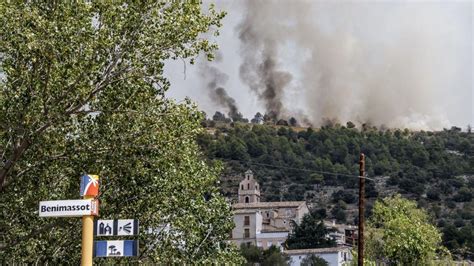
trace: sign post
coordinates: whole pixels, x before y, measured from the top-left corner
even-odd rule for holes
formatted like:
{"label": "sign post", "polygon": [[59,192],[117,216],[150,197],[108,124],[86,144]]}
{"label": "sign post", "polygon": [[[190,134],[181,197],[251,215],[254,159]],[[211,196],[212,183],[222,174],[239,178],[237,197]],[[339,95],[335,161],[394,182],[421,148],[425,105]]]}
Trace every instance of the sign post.
{"label": "sign post", "polygon": [[99,203],[97,199],[99,192],[99,176],[95,175],[85,175],[81,177],[80,191],[80,195],[84,199],[70,200],[40,201],[38,212],[40,217],[82,217],[82,234],[81,257],[81,266],[92,266],[93,262],[93,257],[121,257],[138,256],[138,240],[126,240],[96,241],[94,244],[94,235],[99,236],[132,236],[138,234],[139,221],[134,219],[97,220],[94,224],[94,216],[98,216],[98,208]]}
{"label": "sign post", "polygon": [[[82,232],[82,246],[81,266],[92,266],[93,256],[93,248],[94,242],[93,238],[94,224],[94,215],[84,215],[82,218],[82,225],[83,223]],[[98,195],[99,185],[98,181],[99,177],[96,175],[85,175],[81,177],[81,183],[80,192],[81,196],[85,199],[93,199]]]}

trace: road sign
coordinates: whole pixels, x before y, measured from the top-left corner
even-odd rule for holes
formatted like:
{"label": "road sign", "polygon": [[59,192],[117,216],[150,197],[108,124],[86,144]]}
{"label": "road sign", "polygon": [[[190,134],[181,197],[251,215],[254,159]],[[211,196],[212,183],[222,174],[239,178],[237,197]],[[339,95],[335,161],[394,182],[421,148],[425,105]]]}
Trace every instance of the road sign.
{"label": "road sign", "polygon": [[138,240],[115,240],[111,241],[94,241],[94,257],[119,257],[138,256]]}
{"label": "road sign", "polygon": [[80,196],[94,196],[94,197],[98,196],[99,188],[99,176],[97,175],[84,175],[81,177],[80,192]]}
{"label": "road sign", "polygon": [[41,201],[39,205],[39,217],[78,217],[86,215],[98,215],[98,201],[91,199],[87,199],[83,200],[70,200],[48,201]]}
{"label": "road sign", "polygon": [[99,236],[130,236],[138,234],[138,226],[139,228],[138,220],[132,219],[116,219],[114,220],[96,220],[94,224],[94,235]]}

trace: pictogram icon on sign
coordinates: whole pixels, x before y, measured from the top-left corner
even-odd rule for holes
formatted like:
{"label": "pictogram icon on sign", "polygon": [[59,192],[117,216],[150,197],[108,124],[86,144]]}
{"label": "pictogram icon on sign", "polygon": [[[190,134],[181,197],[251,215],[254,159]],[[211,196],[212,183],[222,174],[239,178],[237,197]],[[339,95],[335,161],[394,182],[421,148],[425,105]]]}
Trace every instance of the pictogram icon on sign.
{"label": "pictogram icon on sign", "polygon": [[114,220],[97,220],[95,224],[95,229],[94,231],[96,236],[110,236],[114,235]]}
{"label": "pictogram icon on sign", "polygon": [[121,254],[119,250],[118,252],[118,249],[113,245],[112,245],[108,247],[110,251],[108,255],[109,256],[120,256]]}
{"label": "pictogram icon on sign", "polygon": [[132,226],[131,227],[131,222],[128,223],[124,225],[125,226],[119,228],[119,231],[121,231],[121,230],[127,233],[128,234],[132,233],[131,232]]}

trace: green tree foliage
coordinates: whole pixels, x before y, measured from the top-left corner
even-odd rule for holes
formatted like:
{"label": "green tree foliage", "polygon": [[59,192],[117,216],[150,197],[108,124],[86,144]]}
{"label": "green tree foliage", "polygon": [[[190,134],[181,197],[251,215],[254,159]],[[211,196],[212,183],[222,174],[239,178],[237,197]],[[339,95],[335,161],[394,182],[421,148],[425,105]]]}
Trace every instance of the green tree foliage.
{"label": "green tree foliage", "polygon": [[399,195],[377,201],[373,209],[373,214],[370,219],[366,234],[367,258],[374,261],[383,261],[400,265],[425,265],[431,260],[435,259],[437,250],[442,249],[441,242],[441,234],[436,227],[430,224],[428,215],[424,210],[418,209],[415,202],[403,198]]}
{"label": "green tree foliage", "polygon": [[266,266],[282,266],[287,265],[288,258],[285,254],[281,253],[280,249],[272,245],[268,249],[264,250],[261,248],[251,245],[242,244],[240,247],[240,253],[247,261],[246,265],[253,265],[258,264]]}
{"label": "green tree foliage", "polygon": [[37,211],[39,200],[79,199],[79,176],[84,173],[98,174],[101,178],[100,211],[101,218],[136,218],[140,220],[140,257],[132,259],[108,259],[109,263],[131,262],[180,263],[241,262],[236,252],[225,240],[233,226],[230,209],[217,190],[218,166],[210,166],[204,163],[195,140],[201,129],[202,114],[189,102],[178,104],[163,97],[170,83],[163,77],[164,60],[181,58],[192,61],[201,52],[210,55],[216,46],[200,36],[205,32],[216,33],[224,13],[216,12],[211,6],[207,11],[197,2],[160,1],[130,2],[104,1],[71,3],[64,1],[8,3],[3,0],[0,4],[0,73],[0,153],[2,160],[0,167],[1,201],[0,224],[0,257],[16,263],[33,264],[79,264],[81,225],[79,218],[39,218]]}
{"label": "green tree foliage", "polygon": [[312,254],[310,256],[306,256],[301,262],[301,265],[304,266],[329,266],[328,262],[322,258],[316,255]]}
{"label": "green tree foliage", "polygon": [[289,236],[285,244],[288,249],[303,249],[318,248],[331,247],[336,246],[336,242],[332,239],[328,238],[327,235],[330,231],[325,226],[322,220],[318,219],[316,215],[310,214],[305,214],[300,224],[296,224],[296,223],[292,221],[293,231]]}
{"label": "green tree foliage", "polygon": [[443,244],[447,247],[453,252],[457,259],[466,258],[472,260],[474,257],[471,250],[474,250],[474,221],[474,202],[466,203],[461,204],[463,205],[462,209],[457,209],[454,215],[456,217],[454,221],[449,223],[445,221],[443,225]]}
{"label": "green tree foliage", "polygon": [[288,259],[289,259],[285,254],[281,253],[280,249],[275,246],[272,245],[271,247],[266,250],[265,249],[262,253],[262,265],[265,266],[286,266],[287,264]]}
{"label": "green tree foliage", "polygon": [[468,202],[472,200],[474,191],[472,189],[465,187],[461,187],[458,192],[453,198],[455,201],[460,202]]}
{"label": "green tree foliage", "polygon": [[351,192],[349,192],[342,190],[340,190],[332,194],[333,201],[337,203],[338,202],[341,200],[349,204],[354,203],[358,200],[358,196]]}
{"label": "green tree foliage", "polygon": [[[474,145],[474,135],[463,132],[447,130],[440,132],[430,132],[380,131],[372,129],[363,131],[353,128],[348,128],[340,126],[325,127],[315,131],[310,128],[304,131],[295,132],[292,127],[276,127],[252,124],[237,126],[233,128],[218,128],[216,132],[224,132],[225,137],[218,133],[214,136],[214,141],[202,146],[210,158],[224,159],[236,159],[230,146],[235,144],[235,139],[242,140],[246,147],[248,157],[242,154],[237,156],[256,163],[264,163],[278,166],[283,168],[278,169],[267,167],[255,167],[256,176],[275,176],[275,172],[281,172],[287,183],[304,183],[313,184],[318,181],[321,185],[341,185],[347,188],[355,188],[358,180],[349,176],[357,174],[358,170],[357,165],[360,152],[367,154],[366,170],[369,176],[390,176],[390,185],[398,186],[401,193],[408,193],[420,197],[429,191],[425,185],[435,183],[439,185],[443,182],[447,182],[446,187],[440,191],[445,195],[450,195],[449,188],[460,188],[468,184],[464,181],[455,180],[457,175],[474,173],[474,158],[468,153],[463,153],[466,141]],[[377,191],[369,191],[369,197],[377,197]],[[325,172],[321,173],[297,170],[306,169]],[[237,153],[242,153],[245,149],[240,148]],[[324,177],[321,183],[319,176]]]}
{"label": "green tree foliage", "polygon": [[244,243],[242,243],[240,247],[240,253],[245,259],[247,263],[247,265],[254,265],[254,263],[260,263],[262,255],[262,250],[256,246],[254,245],[247,245]]}

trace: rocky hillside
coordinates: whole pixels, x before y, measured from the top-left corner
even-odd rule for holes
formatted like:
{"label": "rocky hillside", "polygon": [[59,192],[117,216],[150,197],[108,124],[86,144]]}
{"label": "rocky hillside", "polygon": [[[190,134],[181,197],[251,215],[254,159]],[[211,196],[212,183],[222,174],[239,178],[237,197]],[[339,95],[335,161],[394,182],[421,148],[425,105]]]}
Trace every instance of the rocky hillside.
{"label": "rocky hillside", "polygon": [[421,207],[428,209],[433,216],[433,220],[444,232],[444,243],[451,251],[459,256],[466,257],[472,256],[474,249],[474,204],[472,199],[474,190],[474,134],[455,127],[437,132],[412,132],[408,130],[383,130],[367,126],[357,130],[351,122],[344,126],[336,124],[315,130],[311,128],[295,130],[290,126],[261,125],[245,123],[214,123],[212,128],[199,137],[199,143],[210,160],[218,159],[225,162],[226,168],[222,178],[222,189],[226,196],[235,199],[237,188],[243,172],[248,169],[252,169],[261,185],[264,201],[293,200],[306,200],[312,209],[327,213],[328,218],[333,218],[341,222],[354,223],[357,215],[358,161],[361,152],[366,154],[366,171],[370,179],[366,183],[366,193],[368,200],[368,216],[375,199],[398,192],[406,197],[416,200]]}

